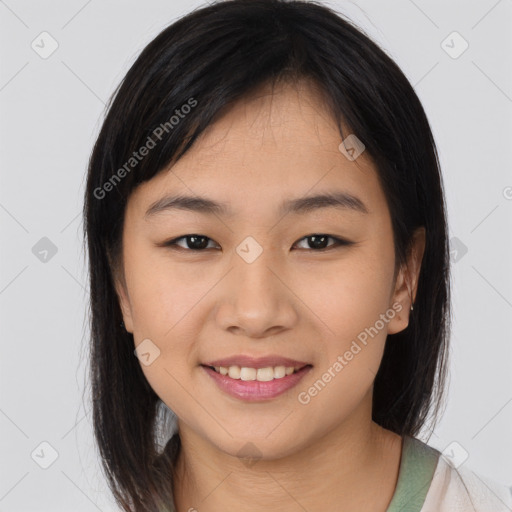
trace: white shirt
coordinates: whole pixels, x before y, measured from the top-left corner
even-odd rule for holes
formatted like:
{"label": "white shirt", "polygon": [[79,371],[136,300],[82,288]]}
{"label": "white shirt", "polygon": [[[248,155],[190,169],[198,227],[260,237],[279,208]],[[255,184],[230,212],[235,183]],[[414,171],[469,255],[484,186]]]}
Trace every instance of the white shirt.
{"label": "white shirt", "polygon": [[434,475],[421,512],[512,512],[512,490],[482,477],[465,467],[457,469],[444,457],[440,455]]}

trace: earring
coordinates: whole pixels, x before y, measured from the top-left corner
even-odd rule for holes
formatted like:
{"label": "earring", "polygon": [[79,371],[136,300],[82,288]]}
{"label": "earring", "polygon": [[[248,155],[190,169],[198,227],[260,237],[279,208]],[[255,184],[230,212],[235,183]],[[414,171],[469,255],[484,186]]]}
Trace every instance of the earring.
{"label": "earring", "polygon": [[411,311],[413,311],[413,305],[411,301]]}

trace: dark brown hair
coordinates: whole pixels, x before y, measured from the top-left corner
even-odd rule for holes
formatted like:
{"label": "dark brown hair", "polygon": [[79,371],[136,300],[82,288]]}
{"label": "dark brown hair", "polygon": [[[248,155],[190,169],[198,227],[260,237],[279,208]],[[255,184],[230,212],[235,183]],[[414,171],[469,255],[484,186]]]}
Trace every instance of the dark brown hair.
{"label": "dark brown hair", "polygon": [[[89,261],[91,333],[90,374],[95,435],[106,475],[115,498],[125,511],[152,511],[173,510],[171,474],[181,445],[178,433],[168,439],[171,414],[147,382],[134,351],[133,335],[125,331],[112,275],[121,261],[121,239],[125,208],[129,196],[139,184],[153,178],[172,161],[179,160],[206,127],[214,123],[221,110],[263,84],[310,79],[321,88],[343,139],[342,123],[363,142],[376,167],[388,204],[392,221],[397,266],[405,263],[415,228],[426,227],[426,246],[420,273],[415,304],[407,329],[388,337],[382,362],[374,383],[373,418],[378,424],[399,434],[415,435],[438,412],[444,385],[450,317],[449,253],[445,202],[437,152],[427,117],[412,86],[392,59],[351,22],[329,8],[314,2],[274,0],[227,0],[196,10],[169,26],[145,47],[114,93],[90,159],[84,205],[85,231]],[[145,156],[127,166],[135,151],[153,142],[157,146]],[[195,105],[176,123],[170,119],[185,105]]]}

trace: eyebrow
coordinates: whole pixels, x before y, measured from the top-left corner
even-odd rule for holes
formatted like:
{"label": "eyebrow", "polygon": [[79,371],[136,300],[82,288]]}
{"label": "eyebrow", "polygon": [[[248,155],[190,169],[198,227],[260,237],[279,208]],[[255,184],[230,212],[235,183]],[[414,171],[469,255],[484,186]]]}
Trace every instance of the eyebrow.
{"label": "eyebrow", "polygon": [[[354,211],[363,214],[368,214],[369,210],[361,199],[354,195],[348,192],[338,191],[295,199],[284,200],[281,204],[279,210],[279,214],[283,216],[290,213],[295,214],[304,214],[316,210],[326,208],[333,208]],[[176,196],[166,196],[155,202],[149,207],[145,214],[146,218],[150,217],[162,212],[176,209],[195,212],[210,215],[223,215],[229,217],[233,216],[234,214],[226,203],[218,202],[204,197],[189,195],[178,195]]]}

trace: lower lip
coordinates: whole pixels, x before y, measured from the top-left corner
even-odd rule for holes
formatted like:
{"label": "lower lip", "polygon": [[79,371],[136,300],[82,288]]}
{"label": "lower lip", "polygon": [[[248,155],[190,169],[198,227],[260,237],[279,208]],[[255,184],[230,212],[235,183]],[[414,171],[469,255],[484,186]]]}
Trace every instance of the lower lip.
{"label": "lower lip", "polygon": [[270,381],[244,381],[240,379],[233,379],[227,376],[222,375],[209,367],[201,366],[206,372],[223,391],[232,396],[247,401],[260,401],[275,398],[295,386],[309,371],[313,367],[308,365],[296,372],[281,378]]}

